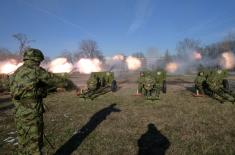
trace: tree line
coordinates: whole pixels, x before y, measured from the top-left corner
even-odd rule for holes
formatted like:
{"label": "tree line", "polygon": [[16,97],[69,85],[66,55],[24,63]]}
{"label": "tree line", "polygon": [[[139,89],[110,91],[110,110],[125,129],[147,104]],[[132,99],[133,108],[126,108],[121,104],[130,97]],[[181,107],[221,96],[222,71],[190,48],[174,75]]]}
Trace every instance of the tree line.
{"label": "tree line", "polygon": [[[185,57],[192,54],[194,51],[200,52],[203,58],[208,58],[215,59],[219,57],[223,52],[231,51],[231,52],[235,53],[235,33],[229,33],[223,40],[218,42],[207,45],[203,45],[201,41],[189,38],[186,38],[178,42],[176,46],[176,51],[174,55],[167,49],[162,57],[161,63],[163,66],[168,63],[176,59],[185,59]],[[93,40],[82,40],[79,45],[79,48],[74,52],[67,50],[62,51],[60,56],[66,57],[71,62],[79,60],[81,58],[95,58],[99,59],[104,62],[105,58],[102,52],[99,48],[97,42]],[[35,40],[28,39],[27,35],[20,33],[16,33],[18,34],[13,34],[13,36],[19,44],[18,50],[16,52],[12,52],[5,48],[0,48],[0,61],[12,58],[17,59],[21,58],[24,50],[30,47],[31,43],[35,42]],[[159,52],[157,48],[150,48],[145,52],[135,52],[131,55],[138,58],[143,60],[155,57],[159,57]],[[50,58],[46,57],[46,61],[50,61]]]}

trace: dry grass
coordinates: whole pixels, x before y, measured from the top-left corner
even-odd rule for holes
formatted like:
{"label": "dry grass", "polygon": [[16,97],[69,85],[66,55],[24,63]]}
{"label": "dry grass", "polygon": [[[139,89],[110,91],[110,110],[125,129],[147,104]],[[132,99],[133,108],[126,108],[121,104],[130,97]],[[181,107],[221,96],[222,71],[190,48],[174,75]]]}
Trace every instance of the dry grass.
{"label": "dry grass", "polygon": [[[146,101],[141,97],[132,95],[136,90],[137,85],[135,83],[121,84],[121,89],[115,93],[109,93],[99,97],[93,101],[85,101],[75,96],[75,92],[64,92],[50,95],[45,101],[49,109],[44,115],[46,128],[45,132],[51,143],[55,146],[54,151],[45,140],[45,151],[49,154],[55,153],[59,148],[68,152],[73,151],[73,154],[80,154],[85,155],[96,154],[113,154],[122,155],[137,154],[139,149],[138,142],[143,134],[147,132],[148,124],[153,123],[159,132],[158,136],[166,138],[169,143],[169,147],[160,146],[166,154],[231,154],[235,154],[235,105],[229,103],[221,104],[215,100],[207,97],[199,98],[192,97],[191,88],[193,84],[190,76],[168,77],[169,84],[167,94],[162,94],[160,100],[155,102],[150,101]],[[12,144],[3,143],[3,139],[8,137],[7,133],[15,130],[12,110],[0,111],[0,154],[10,154],[14,147]],[[117,104],[111,108],[112,104]],[[147,140],[146,144],[151,143]]]}

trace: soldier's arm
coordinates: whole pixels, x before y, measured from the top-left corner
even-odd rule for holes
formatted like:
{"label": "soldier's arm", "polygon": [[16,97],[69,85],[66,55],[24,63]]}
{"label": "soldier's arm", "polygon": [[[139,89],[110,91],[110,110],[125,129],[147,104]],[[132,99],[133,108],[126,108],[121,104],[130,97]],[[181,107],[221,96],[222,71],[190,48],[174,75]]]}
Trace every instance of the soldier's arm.
{"label": "soldier's arm", "polygon": [[48,85],[54,85],[58,82],[57,81],[61,80],[56,75],[50,72],[49,72],[42,68],[39,68],[37,73],[39,74],[37,75],[39,80],[44,83]]}

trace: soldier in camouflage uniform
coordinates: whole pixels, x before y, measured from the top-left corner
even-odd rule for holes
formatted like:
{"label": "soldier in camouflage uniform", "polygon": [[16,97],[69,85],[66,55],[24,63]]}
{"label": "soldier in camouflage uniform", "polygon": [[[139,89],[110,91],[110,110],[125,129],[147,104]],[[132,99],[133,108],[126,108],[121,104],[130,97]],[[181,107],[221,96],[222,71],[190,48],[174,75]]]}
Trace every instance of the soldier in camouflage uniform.
{"label": "soldier in camouflage uniform", "polygon": [[87,86],[89,91],[92,91],[97,89],[97,85],[98,83],[97,79],[93,76],[94,77],[89,78],[87,82]]}
{"label": "soldier in camouflage uniform", "polygon": [[203,87],[206,80],[206,77],[203,71],[200,71],[197,76],[194,82],[195,82],[195,86],[196,92],[197,90],[199,94],[204,94],[205,92],[204,93],[204,88]]}
{"label": "soldier in camouflage uniform", "polygon": [[140,72],[140,76],[137,81],[138,83],[138,93],[141,94],[143,93],[144,89],[144,83],[145,77],[144,76],[144,72]]}
{"label": "soldier in camouflage uniform", "polygon": [[43,139],[43,134],[44,136],[43,130],[44,126],[43,119],[43,114],[44,110],[42,101],[47,95],[47,85],[52,82],[53,82],[54,78],[53,74],[48,72],[40,67],[40,62],[44,60],[43,54],[40,50],[31,48],[26,50],[23,56],[24,64],[16,70],[10,79],[10,89],[12,94],[13,102],[15,106],[15,120],[17,129],[19,149],[18,147],[18,154],[29,155],[42,155]]}
{"label": "soldier in camouflage uniform", "polygon": [[210,95],[222,102],[226,101],[226,100],[231,102],[234,103],[235,101],[235,94],[231,91],[224,88],[223,83],[223,78],[220,78],[226,76],[227,72],[219,69],[215,71],[211,71],[211,75],[207,78],[208,89],[209,89],[211,93]]}
{"label": "soldier in camouflage uniform", "polygon": [[144,83],[143,90],[142,90],[147,99],[158,99],[160,94],[160,88],[157,87],[156,80],[154,79],[155,78],[149,75],[148,74],[145,78],[144,76]]}

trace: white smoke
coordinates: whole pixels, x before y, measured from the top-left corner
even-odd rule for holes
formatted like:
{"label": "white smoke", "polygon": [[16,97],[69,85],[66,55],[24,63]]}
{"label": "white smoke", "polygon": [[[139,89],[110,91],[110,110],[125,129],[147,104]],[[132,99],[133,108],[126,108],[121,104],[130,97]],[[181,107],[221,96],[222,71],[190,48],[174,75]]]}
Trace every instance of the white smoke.
{"label": "white smoke", "polygon": [[47,66],[48,70],[54,73],[70,73],[73,69],[73,64],[69,62],[68,61],[66,58],[60,57],[62,58],[57,58],[51,61],[48,66],[48,68]]}
{"label": "white smoke", "polygon": [[79,73],[90,74],[92,72],[97,72],[102,71],[102,63],[99,59],[95,58],[93,59],[83,58],[79,60],[78,61],[75,65],[77,67],[75,67],[77,71],[81,72]]}
{"label": "white smoke", "polygon": [[18,60],[12,59],[8,59],[10,60],[1,61],[0,64],[0,73],[3,74],[13,74],[17,69],[18,68],[22,65],[24,64],[21,62],[16,61]]}

